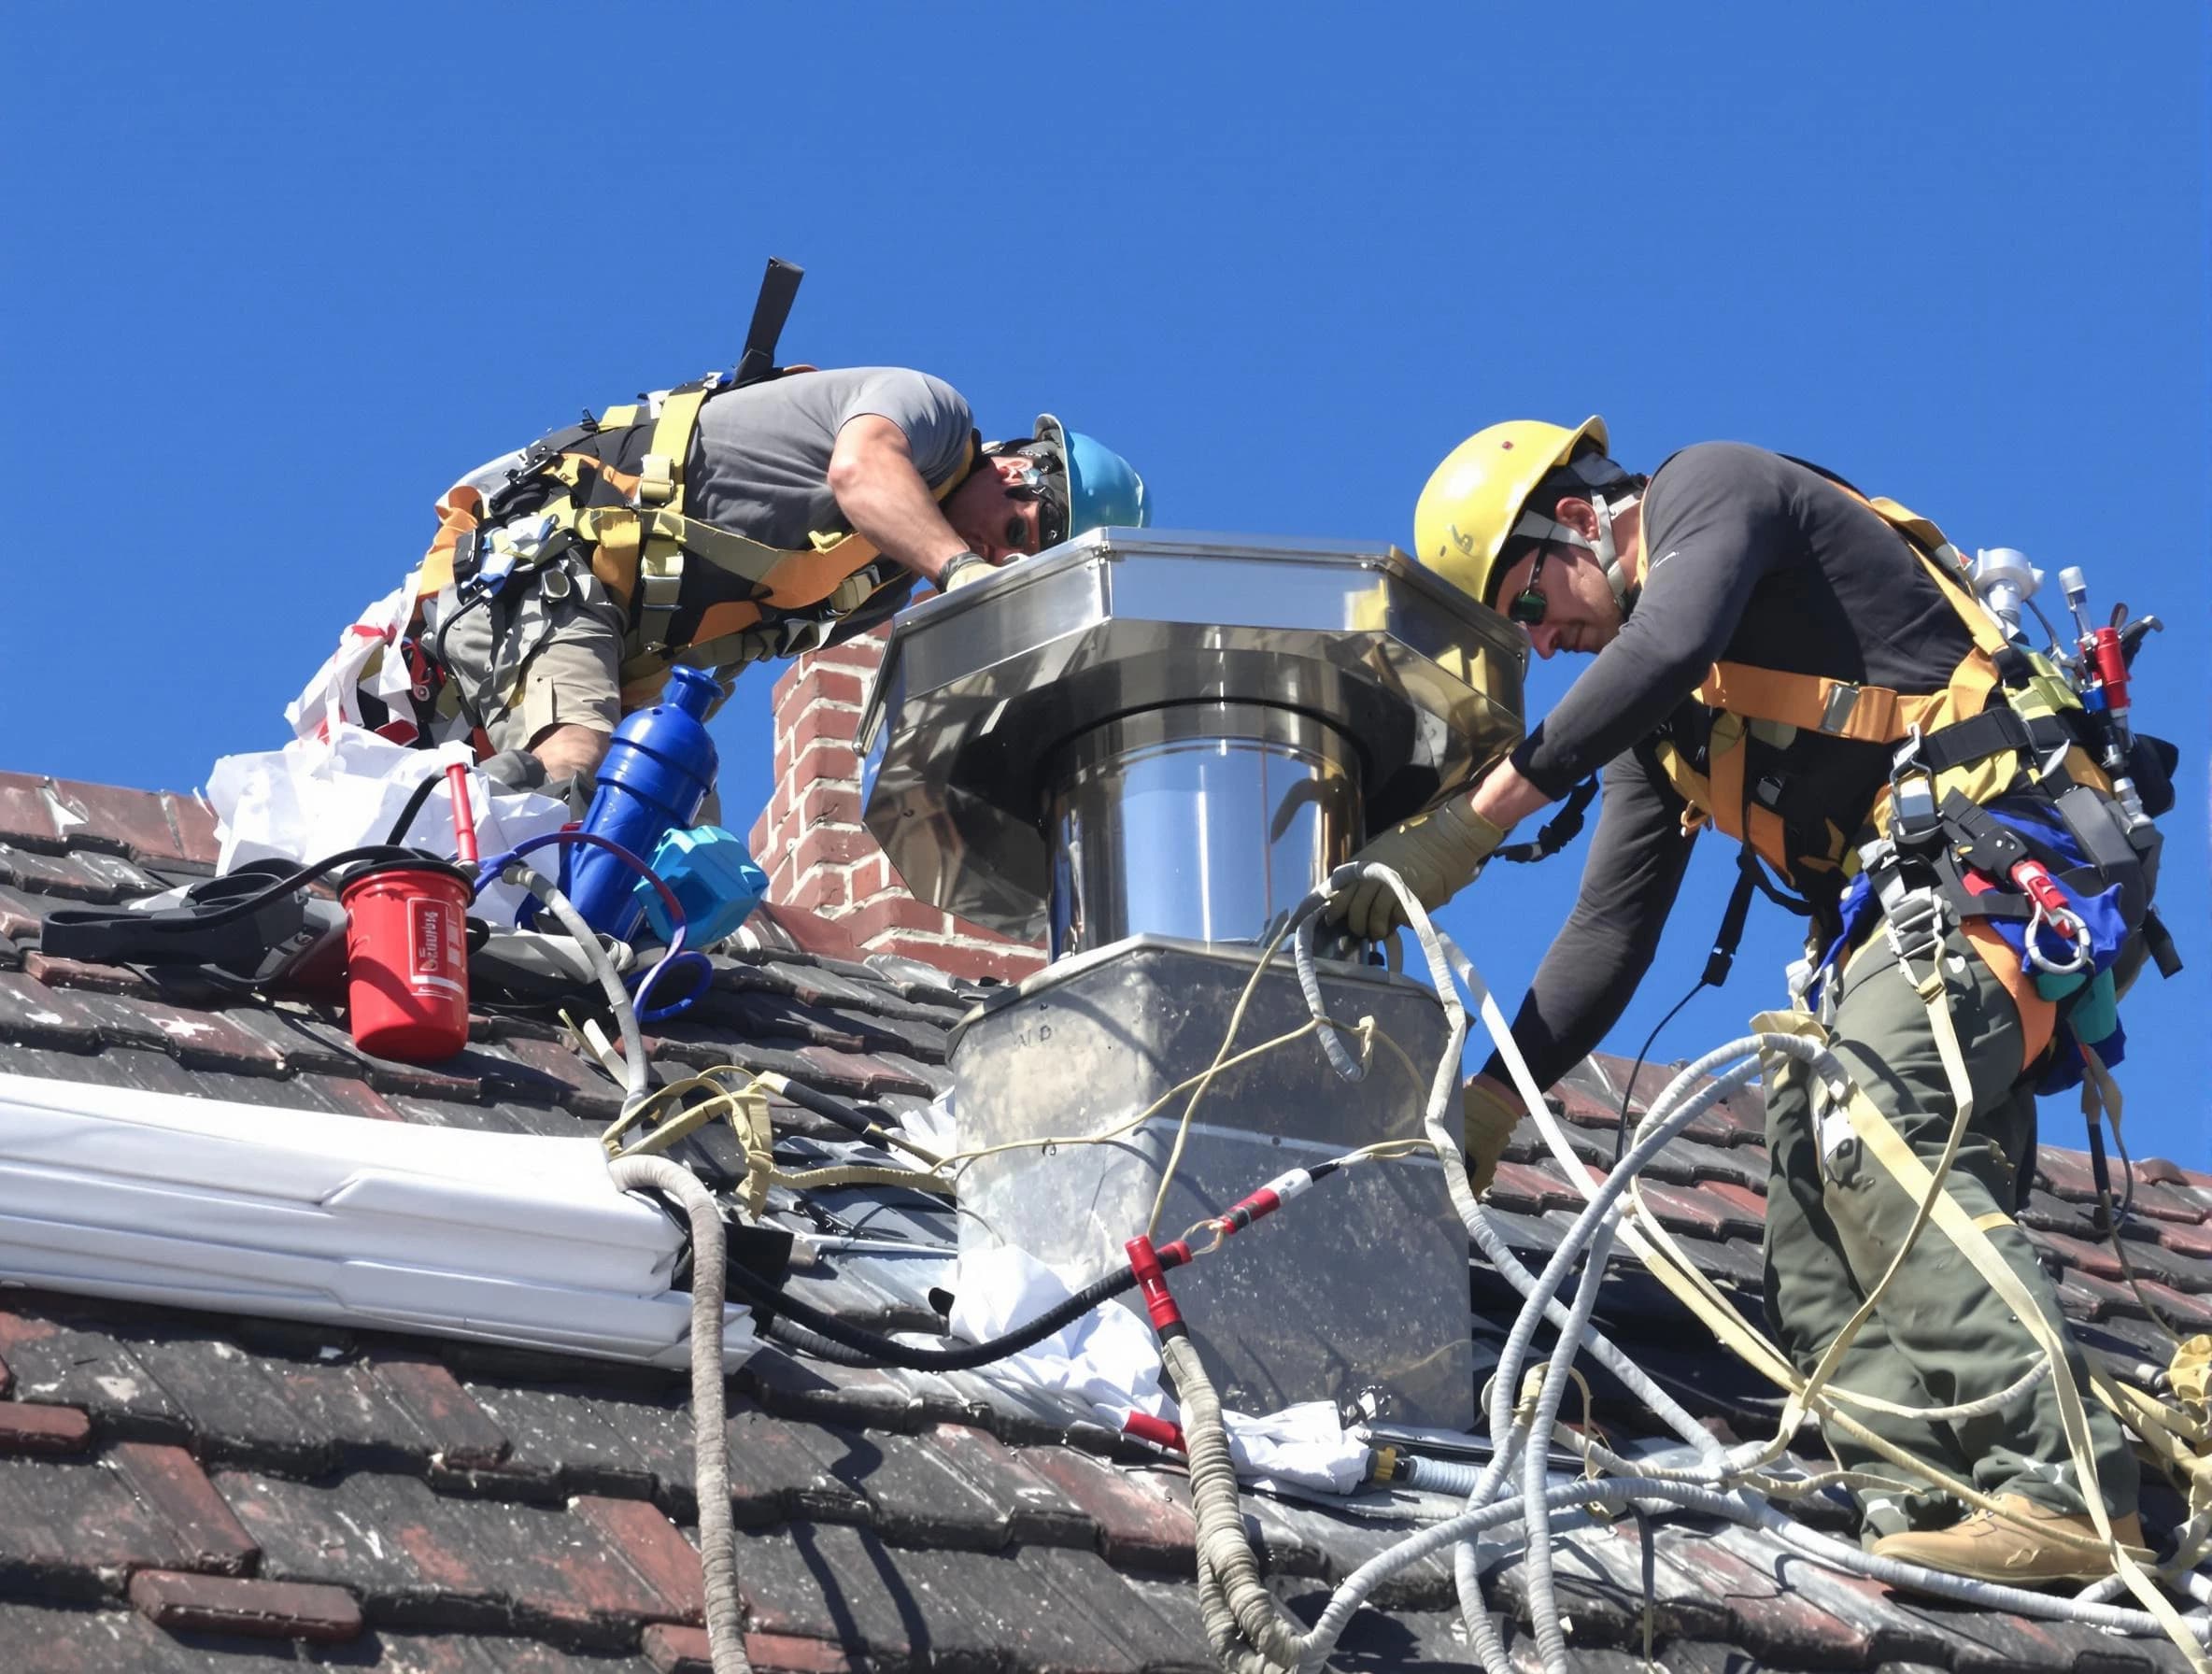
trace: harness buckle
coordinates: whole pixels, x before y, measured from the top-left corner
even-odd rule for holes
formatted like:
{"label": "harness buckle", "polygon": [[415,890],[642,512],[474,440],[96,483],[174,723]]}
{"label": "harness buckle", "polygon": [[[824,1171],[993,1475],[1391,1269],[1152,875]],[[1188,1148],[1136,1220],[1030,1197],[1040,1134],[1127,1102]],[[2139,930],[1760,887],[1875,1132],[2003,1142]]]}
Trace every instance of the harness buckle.
{"label": "harness buckle", "polygon": [[1831,688],[1825,700],[1819,730],[1824,733],[1839,734],[1847,730],[1861,695],[1861,688],[1842,682]]}
{"label": "harness buckle", "polygon": [[1951,924],[1951,913],[1936,887],[1924,886],[1920,888],[1901,891],[1893,905],[1885,903],[1884,933],[1892,951],[1902,965],[1920,959],[1934,960]]}
{"label": "harness buckle", "polygon": [[1934,774],[1922,758],[1922,731],[1916,723],[1893,757],[1890,778],[1893,795],[1891,834],[1898,849],[1918,850],[1931,846],[1941,834]]}

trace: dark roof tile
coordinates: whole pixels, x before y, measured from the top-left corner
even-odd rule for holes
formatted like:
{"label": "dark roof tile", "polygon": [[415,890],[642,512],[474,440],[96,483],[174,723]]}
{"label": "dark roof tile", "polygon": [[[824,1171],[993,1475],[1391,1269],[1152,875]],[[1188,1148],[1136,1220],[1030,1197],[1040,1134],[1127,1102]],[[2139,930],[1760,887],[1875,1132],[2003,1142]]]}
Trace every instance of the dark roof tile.
{"label": "dark roof tile", "polygon": [[358,1600],[344,1588],[149,1569],[132,1575],[127,1595],[135,1608],[158,1626],[173,1633],[224,1632],[263,1639],[340,1643],[358,1638],[363,1625]]}
{"label": "dark roof tile", "polygon": [[155,986],[139,971],[127,967],[61,958],[44,954],[34,946],[21,963],[26,975],[51,987],[70,987],[150,998],[156,993]]}
{"label": "dark roof tile", "polygon": [[161,1514],[141,1502],[116,1474],[91,1461],[0,1457],[0,1503],[8,1509],[0,1521],[0,1594],[44,1600],[91,1602],[121,1598],[127,1570],[138,1568],[179,1568],[189,1560],[185,1543]]}
{"label": "dark roof tile", "polygon": [[88,1409],[105,1428],[121,1435],[177,1440],[191,1435],[184,1411],[129,1345],[92,1321],[102,1312],[99,1303],[16,1292],[0,1313],[0,1355],[13,1373],[16,1397],[70,1403]]}
{"label": "dark roof tile", "polygon": [[437,1358],[409,1344],[381,1344],[371,1349],[363,1365],[364,1383],[373,1385],[377,1396],[396,1408],[425,1440],[432,1463],[462,1470],[485,1470],[503,1466],[515,1450],[508,1433]]}
{"label": "dark roof tile", "polygon": [[2183,1294],[2152,1279],[2139,1279],[2138,1283],[2150,1306],[2185,1335],[2212,1329],[2212,1296]]}
{"label": "dark roof tile", "polygon": [[262,1475],[225,1471],[214,1481],[264,1552],[263,1573],[271,1579],[352,1585],[361,1594],[368,1618],[381,1625],[517,1631],[567,1644],[619,1651],[633,1646],[644,1621],[680,1619],[684,1610],[664,1597],[618,1555],[591,1520],[574,1511],[511,1501],[450,1499],[411,1478],[363,1472],[317,1486]]}
{"label": "dark roof tile", "polygon": [[70,996],[96,1018],[101,1039],[107,1044],[166,1051],[186,1068],[209,1069],[242,1074],[279,1076],[285,1072],[284,1055],[262,1035],[231,1020],[226,1013],[186,1010],[156,1001],[92,992],[77,992]]}
{"label": "dark roof tile", "polygon": [[79,1408],[17,1400],[0,1403],[0,1454],[65,1455],[84,1452],[91,1440],[91,1423],[85,1412]]}
{"label": "dark roof tile", "polygon": [[821,1426],[809,1433],[831,1477],[866,1498],[871,1509],[870,1524],[886,1539],[900,1545],[989,1552],[1003,1548],[1011,1538],[1013,1506],[995,1500],[984,1486],[965,1481],[931,1438]]}
{"label": "dark roof tile", "polygon": [[208,1463],[233,1463],[312,1476],[336,1468],[340,1458],[339,1440],[319,1420],[322,1416],[275,1376],[268,1362],[220,1340],[210,1346],[185,1329],[149,1333],[132,1341],[133,1353],[183,1412],[197,1455]]}
{"label": "dark roof tile", "polygon": [[238,1522],[196,1459],[182,1447],[149,1443],[121,1442],[106,1451],[106,1463],[142,1502],[162,1515],[180,1539],[185,1568],[222,1575],[250,1575],[259,1560],[259,1547]]}
{"label": "dark roof tile", "polygon": [[697,1624],[704,1622],[703,1584],[699,1553],[659,1510],[646,1501],[582,1495],[575,1499],[572,1508],[659,1597],[669,1614],[681,1622]]}
{"label": "dark roof tile", "polygon": [[1099,1528],[1099,1551],[1116,1568],[1195,1575],[1195,1524],[1187,1511],[1104,1464],[1064,1449],[1020,1449],[1014,1453],[1023,1465],[1059,1491]]}
{"label": "dark roof tile", "polygon": [[59,848],[63,843],[63,829],[45,778],[15,773],[0,773],[0,840],[42,848]]}
{"label": "dark roof tile", "polygon": [[[263,1641],[242,1640],[227,1636],[194,1635],[189,1644],[175,1638],[134,1610],[123,1608],[69,1608],[43,1598],[39,1603],[0,1603],[0,1666],[45,1674],[200,1674],[225,1664],[212,1660],[233,1650],[254,1660],[248,1667],[267,1663],[271,1648]],[[418,1674],[460,1674],[457,1664],[436,1670],[424,1664]]]}
{"label": "dark roof tile", "polygon": [[[86,997],[49,988],[27,975],[0,972],[0,1039],[31,1046],[85,1053],[96,1051],[101,1040],[99,1014],[91,1007]],[[35,1069],[17,1072],[38,1073]]]}
{"label": "dark roof tile", "polygon": [[[887,1369],[852,1368],[827,1361],[801,1360],[773,1345],[762,1345],[739,1374],[747,1391],[771,1413],[811,1423],[859,1425],[880,1429],[914,1429],[919,1425],[921,1403],[909,1385]],[[886,1321],[863,1321],[878,1329]],[[844,1310],[835,1310],[843,1317],[850,1317]]]}
{"label": "dark roof tile", "polygon": [[1803,1560],[1784,1560],[1777,1553],[1770,1562],[1754,1562],[1713,1538],[1709,1525],[1670,1521],[1658,1526],[1653,1542],[1656,1552],[1680,1570],[1692,1574],[1707,1597],[1727,1610],[1731,1630],[1727,1636],[1764,1661],[1781,1667],[1812,1669],[1855,1669],[1870,1662],[1871,1638],[1865,1628],[1830,1611],[1815,1608],[1782,1584],[1789,1565]]}
{"label": "dark roof tile", "polygon": [[58,809],[72,850],[84,844],[156,861],[174,861],[189,858],[172,815],[172,801],[165,794],[69,780],[49,781],[49,799]]}
{"label": "dark roof tile", "polygon": [[735,1513],[741,1522],[757,1525],[794,1517],[806,1521],[865,1524],[869,1518],[866,1497],[832,1476],[812,1444],[810,1427],[776,1419],[747,1400],[731,1400],[726,1425],[730,1447],[730,1477]]}

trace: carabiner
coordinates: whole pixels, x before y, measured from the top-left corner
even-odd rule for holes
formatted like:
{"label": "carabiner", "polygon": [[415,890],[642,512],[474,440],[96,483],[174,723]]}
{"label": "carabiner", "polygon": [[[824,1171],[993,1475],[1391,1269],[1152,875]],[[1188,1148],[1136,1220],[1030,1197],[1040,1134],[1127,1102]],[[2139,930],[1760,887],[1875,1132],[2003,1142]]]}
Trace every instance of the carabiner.
{"label": "carabiner", "polygon": [[[2035,901],[2024,936],[2024,961],[2035,970],[2054,976],[2085,972],[2092,962],[2091,936],[2085,919],[2066,907],[2049,911],[2041,901]],[[2074,955],[2068,962],[2059,963],[2045,956],[2038,946],[2038,932],[2047,928],[2069,942]]]}

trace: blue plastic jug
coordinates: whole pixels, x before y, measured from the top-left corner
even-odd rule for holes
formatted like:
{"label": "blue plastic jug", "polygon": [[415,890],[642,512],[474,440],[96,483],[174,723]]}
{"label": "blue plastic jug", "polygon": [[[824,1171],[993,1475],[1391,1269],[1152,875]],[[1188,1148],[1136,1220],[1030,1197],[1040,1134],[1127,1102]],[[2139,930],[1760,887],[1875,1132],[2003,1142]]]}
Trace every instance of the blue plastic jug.
{"label": "blue plastic jug", "polygon": [[[581,827],[649,861],[667,832],[691,828],[717,773],[718,753],[703,721],[719,692],[716,681],[705,672],[680,665],[673,670],[659,703],[623,718],[595,775],[597,790]],[[588,844],[564,845],[560,887],[592,929],[624,941],[631,941],[644,915],[634,892],[638,876],[613,855]]]}

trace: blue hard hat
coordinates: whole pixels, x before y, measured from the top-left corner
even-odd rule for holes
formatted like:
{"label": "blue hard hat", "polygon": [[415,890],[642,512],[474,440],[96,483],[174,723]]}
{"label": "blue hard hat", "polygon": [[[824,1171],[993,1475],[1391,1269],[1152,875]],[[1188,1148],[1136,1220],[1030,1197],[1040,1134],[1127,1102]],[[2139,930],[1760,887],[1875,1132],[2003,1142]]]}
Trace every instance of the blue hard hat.
{"label": "blue hard hat", "polygon": [[1065,539],[1102,527],[1143,527],[1150,523],[1149,499],[1141,477],[1123,456],[1110,449],[1091,436],[1067,430],[1054,415],[1039,415],[1034,434],[1058,455],[1065,468],[1069,492],[1069,510]]}

